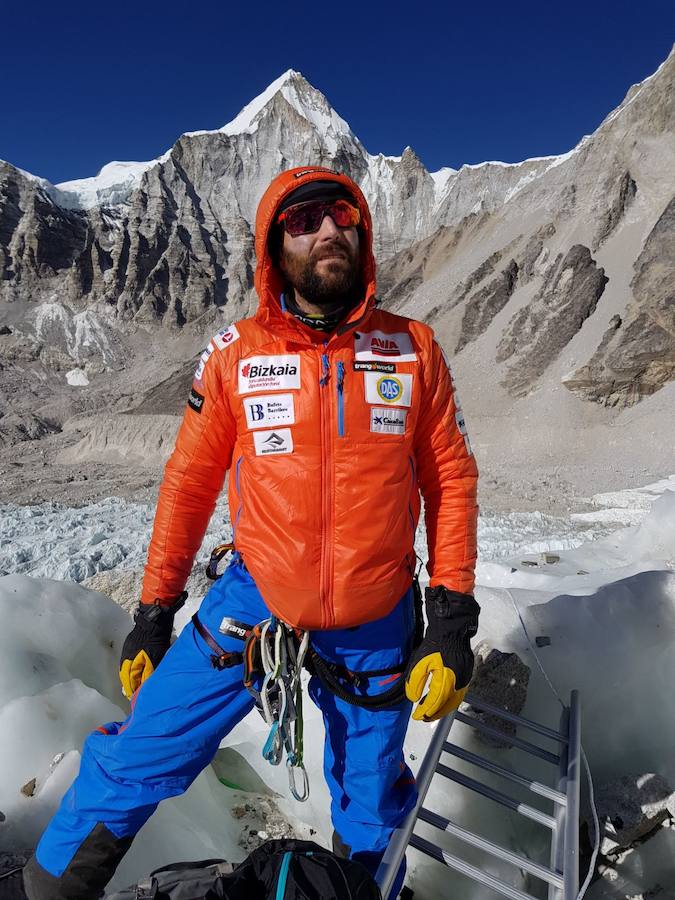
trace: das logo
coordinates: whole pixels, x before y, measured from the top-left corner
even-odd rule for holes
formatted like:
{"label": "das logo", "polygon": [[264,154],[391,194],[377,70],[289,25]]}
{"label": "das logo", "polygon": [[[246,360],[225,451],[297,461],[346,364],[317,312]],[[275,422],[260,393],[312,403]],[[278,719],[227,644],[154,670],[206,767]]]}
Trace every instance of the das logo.
{"label": "das logo", "polygon": [[394,403],[403,395],[403,387],[401,381],[397,378],[393,376],[386,376],[380,378],[377,383],[377,394],[382,400],[388,403]]}

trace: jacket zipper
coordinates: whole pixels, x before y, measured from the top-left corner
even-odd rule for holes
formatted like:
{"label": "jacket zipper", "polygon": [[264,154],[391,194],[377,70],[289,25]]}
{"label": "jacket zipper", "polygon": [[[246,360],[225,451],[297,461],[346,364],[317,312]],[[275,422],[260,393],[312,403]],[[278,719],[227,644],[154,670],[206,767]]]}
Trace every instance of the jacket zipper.
{"label": "jacket zipper", "polygon": [[338,433],[339,437],[345,437],[344,419],[344,377],[345,373],[344,364],[342,361],[337,361],[337,396],[338,418]]}
{"label": "jacket zipper", "polygon": [[235,486],[239,501],[239,508],[238,508],[232,530],[233,532],[233,543],[236,543],[236,532],[243,509],[243,499],[241,495],[240,484],[240,468],[244,458],[242,454],[237,461],[235,472]]}
{"label": "jacket zipper", "polygon": [[333,624],[334,619],[330,606],[330,596],[332,587],[333,539],[333,509],[332,476],[333,470],[332,447],[332,419],[330,397],[330,391],[324,390],[328,385],[330,374],[329,359],[325,346],[321,357],[320,396],[320,412],[322,447],[321,470],[322,496],[322,539],[320,593],[323,627],[328,627]]}
{"label": "jacket zipper", "polygon": [[[413,577],[415,572],[415,563],[416,559],[415,540],[416,533],[414,517],[412,509],[412,502],[411,498],[413,490],[415,490],[416,480],[415,463],[413,457],[409,455],[409,460],[411,475],[411,486],[408,505],[408,511],[412,535],[412,552],[413,558],[412,571]],[[407,563],[410,569],[410,562]]]}

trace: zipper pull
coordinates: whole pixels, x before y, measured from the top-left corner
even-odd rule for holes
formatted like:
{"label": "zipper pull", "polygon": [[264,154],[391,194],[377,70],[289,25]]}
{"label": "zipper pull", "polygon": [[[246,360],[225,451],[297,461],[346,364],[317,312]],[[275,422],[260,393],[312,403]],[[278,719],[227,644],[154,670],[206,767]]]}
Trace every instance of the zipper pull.
{"label": "zipper pull", "polygon": [[325,386],[328,382],[330,370],[329,371],[328,353],[323,353],[321,357],[322,365],[322,375],[320,379],[320,385]]}
{"label": "zipper pull", "polygon": [[337,373],[338,379],[337,388],[339,393],[343,393],[344,377],[345,371],[344,367],[344,363],[341,361],[337,361]]}

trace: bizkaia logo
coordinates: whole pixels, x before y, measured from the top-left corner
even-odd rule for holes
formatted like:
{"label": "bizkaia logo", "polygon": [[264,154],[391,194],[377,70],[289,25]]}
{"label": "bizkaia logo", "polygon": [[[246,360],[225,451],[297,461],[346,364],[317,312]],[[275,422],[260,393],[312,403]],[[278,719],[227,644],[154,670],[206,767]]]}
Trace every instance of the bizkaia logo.
{"label": "bizkaia logo", "polygon": [[238,385],[240,394],[248,393],[261,390],[274,391],[300,388],[300,358],[298,354],[293,355],[263,356],[250,357],[239,362]]}
{"label": "bizkaia logo", "polygon": [[289,365],[282,366],[268,365],[254,365],[247,363],[242,368],[242,374],[245,378],[270,377],[274,377],[286,375],[295,375],[297,372],[297,367]]}

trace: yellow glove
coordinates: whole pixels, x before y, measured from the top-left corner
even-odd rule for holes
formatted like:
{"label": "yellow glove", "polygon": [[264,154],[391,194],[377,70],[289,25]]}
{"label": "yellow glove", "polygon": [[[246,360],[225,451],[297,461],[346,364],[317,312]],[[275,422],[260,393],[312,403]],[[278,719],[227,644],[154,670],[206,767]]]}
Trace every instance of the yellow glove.
{"label": "yellow glove", "polygon": [[[429,722],[441,718],[458,708],[466,693],[473,671],[474,659],[469,640],[476,632],[480,608],[472,596],[454,592],[440,586],[426,589],[426,606],[427,628],[421,643],[413,652],[408,666],[405,685],[407,698],[413,702],[421,701],[413,712],[413,719]],[[421,697],[430,677],[428,693]]]}
{"label": "yellow glove", "polygon": [[133,659],[122,659],[119,674],[123,692],[126,697],[130,699],[138,688],[154,671],[154,665],[145,650],[140,650]]}
{"label": "yellow glove", "polygon": [[140,604],[135,614],[135,625],[125,640],[121,654],[119,676],[125,696],[129,699],[147,678],[152,674],[170,646],[171,637],[175,612],[182,607],[188,594],[184,592],[177,600],[169,603]]}
{"label": "yellow glove", "polygon": [[429,722],[441,718],[458,708],[468,690],[468,686],[460,689],[456,689],[456,678],[454,670],[444,666],[440,651],[424,656],[409,672],[406,682],[406,694],[409,700],[415,702],[420,700],[429,677],[431,677],[428,692],[413,712],[412,719]]}

